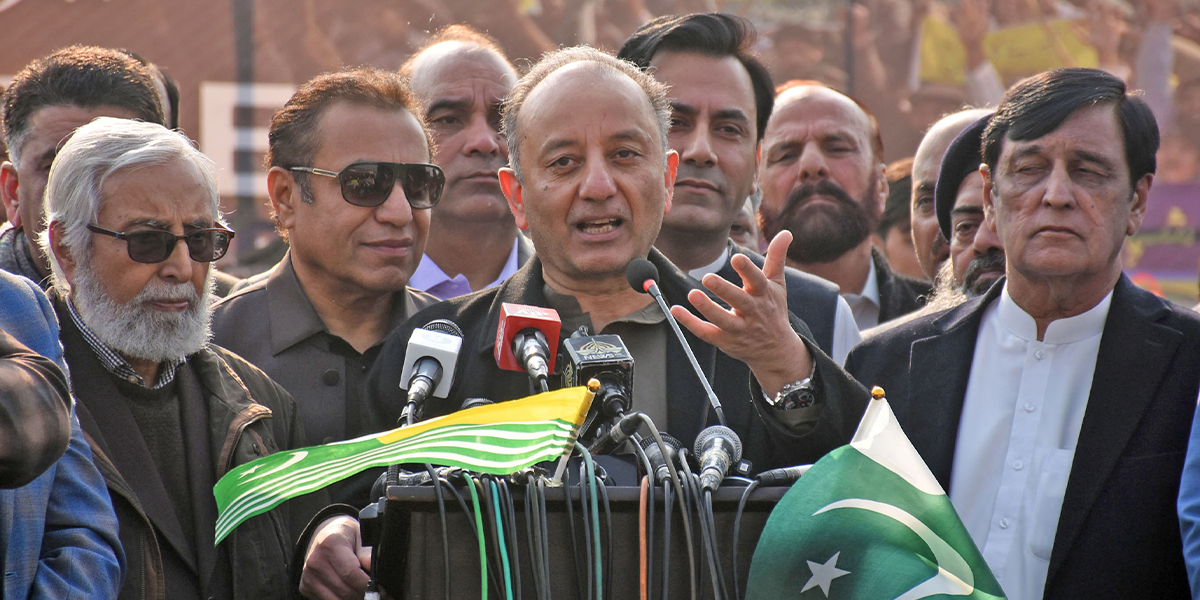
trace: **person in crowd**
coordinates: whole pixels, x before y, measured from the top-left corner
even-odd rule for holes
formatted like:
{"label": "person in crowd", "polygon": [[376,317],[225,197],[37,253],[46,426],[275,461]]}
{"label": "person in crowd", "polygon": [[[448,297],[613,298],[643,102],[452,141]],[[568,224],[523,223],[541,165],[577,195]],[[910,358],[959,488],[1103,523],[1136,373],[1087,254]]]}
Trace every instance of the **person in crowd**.
{"label": "person in crowd", "polygon": [[984,228],[999,238],[1007,256],[1004,283],[949,311],[918,319],[871,338],[852,351],[846,367],[862,383],[884,387],[901,426],[942,486],[1009,598],[1124,597],[1180,598],[1189,596],[1175,502],[1200,381],[1200,316],[1137,288],[1122,272],[1118,256],[1122,241],[1140,227],[1154,176],[1158,131],[1150,109],[1117,78],[1100,70],[1075,68],[1048,71],[1011,88],[982,135]]}
{"label": "person in crowd", "polygon": [[45,187],[47,228],[40,237],[41,248],[51,259],[54,302],[80,423],[108,489],[118,519],[121,545],[129,559],[119,598],[284,598],[289,549],[302,527],[326,498],[323,493],[303,497],[247,521],[218,545],[214,545],[217,510],[212,486],[230,469],[276,451],[305,446],[304,432],[291,397],[256,367],[208,341],[212,276],[209,263],[223,257],[233,236],[220,217],[214,167],[185,137],[158,124],[102,117],[78,129],[59,151]]}
{"label": "person in crowd", "polygon": [[[398,73],[373,69],[357,69],[322,75],[304,84],[274,116],[269,135],[267,185],[278,230],[291,246],[286,256],[266,274],[217,304],[213,316],[214,342],[248,360],[289,391],[296,401],[307,434],[315,444],[342,441],[365,433],[362,402],[363,383],[389,332],[436,298],[408,287],[428,237],[431,207],[438,202],[444,180],[441,170],[430,164],[431,144],[420,115],[417,99]],[[371,481],[365,475],[330,490],[338,500],[365,502]]]}
{"label": "person in crowd", "polygon": [[742,208],[738,213],[730,229],[729,239],[741,248],[758,251],[762,245],[762,241],[756,218],[756,208],[753,196],[749,197],[743,204]]}
{"label": "person in crowd", "polygon": [[[789,233],[774,238],[761,271],[744,255],[732,259],[746,285],[740,288],[710,273],[703,284],[734,308],[726,310],[653,247],[663,214],[670,208],[678,156],[666,146],[671,111],[665,87],[635,66],[586,46],[549,53],[520,80],[505,102],[504,129],[510,144],[510,167],[501,171],[501,183],[520,228],[528,231],[538,252],[518,273],[498,287],[435,305],[392,333],[369,380],[372,406],[380,413],[379,423],[394,423],[401,404],[399,374],[410,332],[432,319],[447,318],[463,326],[465,333],[450,398],[430,400],[423,409],[428,418],[457,410],[464,398],[478,396],[504,401],[529,395],[526,374],[500,370],[491,356],[502,301],[556,308],[568,332],[583,324],[593,333],[620,333],[637,363],[637,370],[657,373],[656,380],[635,380],[634,405],[687,445],[715,419],[704,394],[655,302],[629,286],[625,269],[632,259],[648,257],[660,272],[659,285],[669,303],[688,301],[706,320],[680,305],[670,311],[690,331],[689,342],[723,402],[728,425],[739,434],[756,469],[812,461],[850,438],[867,403],[867,393],[808,339],[802,322],[787,313],[783,266]],[[337,515],[323,521],[300,547],[306,558],[300,589],[312,598],[348,598],[362,593],[368,579],[359,567],[357,523],[350,515]],[[789,403],[794,390],[810,390],[810,402]]]}
{"label": "person in crowd", "polygon": [[125,558],[118,536],[118,525],[109,496],[73,411],[62,354],[57,320],[46,294],[33,281],[0,270],[0,567],[6,575],[0,586],[0,597],[21,600],[28,598],[115,598],[121,584]]}
{"label": "person in crowd", "polygon": [[935,123],[925,135],[917,149],[913,164],[913,176],[911,184],[911,220],[913,244],[925,279],[935,281],[940,268],[949,256],[949,240],[940,228],[934,200],[935,186],[939,180],[940,165],[949,145],[963,129],[991,111],[979,109],[969,109],[948,115]]}
{"label": "person in crowd", "polygon": [[996,233],[984,226],[984,199],[983,176],[979,168],[983,160],[981,152],[982,136],[993,114],[989,110],[968,126],[953,139],[942,158],[935,190],[935,210],[941,234],[950,240],[953,288],[968,299],[982,295],[1005,274],[1005,257],[1003,247]]}
{"label": "person in crowd", "polygon": [[[664,216],[655,247],[671,261],[697,280],[712,272],[737,285],[743,284],[731,262],[733,255],[744,254],[761,269],[764,257],[729,241],[731,227],[753,190],[759,145],[774,103],[772,78],[752,51],[758,34],[750,22],[734,15],[715,13],[664,16],[642,26],[625,43],[617,55],[647,70],[670,90],[672,114],[668,143],[679,155],[679,167],[670,211]],[[851,311],[832,283],[790,268],[785,270],[789,309],[809,326],[819,347],[840,363],[851,348],[861,340]]]}
{"label": "person in crowd", "polygon": [[10,160],[0,165],[0,194],[12,227],[0,233],[0,269],[26,277],[49,289],[50,260],[39,251],[37,239],[45,225],[43,217],[43,196],[50,167],[62,142],[72,131],[99,116],[119,117],[161,124],[165,123],[163,107],[152,76],[144,66],[125,52],[91,46],[70,46],[56,51],[32,62],[18,73],[4,95],[3,118],[4,133]]}
{"label": "person in crowd", "polygon": [[879,221],[873,233],[872,243],[883,253],[893,271],[914,279],[928,279],[923,272],[915,250],[910,217],[911,205],[913,159],[911,157],[892,162],[885,170],[885,178],[888,184],[888,194],[883,207]]}
{"label": "person in crowd", "polygon": [[516,71],[494,40],[464,25],[453,25],[438,33],[399,69],[423,104],[424,117],[435,142],[434,162],[446,173],[446,187],[438,204],[432,211],[424,254],[409,284],[443,300],[496,285],[511,276],[533,253],[532,244],[520,234],[499,186],[498,172],[508,161],[508,144],[500,132],[500,103],[518,79]]}
{"label": "person in crowd", "polygon": [[870,242],[889,188],[884,175],[882,144],[875,119],[851,98],[815,82],[793,82],[782,85],[775,99],[775,108],[764,134],[758,178],[764,197],[758,213],[764,236],[771,238],[786,229],[796,237],[788,252],[788,265],[835,282],[851,307],[859,329],[872,327],[920,308],[924,296],[930,291],[930,284],[894,274],[882,253]]}

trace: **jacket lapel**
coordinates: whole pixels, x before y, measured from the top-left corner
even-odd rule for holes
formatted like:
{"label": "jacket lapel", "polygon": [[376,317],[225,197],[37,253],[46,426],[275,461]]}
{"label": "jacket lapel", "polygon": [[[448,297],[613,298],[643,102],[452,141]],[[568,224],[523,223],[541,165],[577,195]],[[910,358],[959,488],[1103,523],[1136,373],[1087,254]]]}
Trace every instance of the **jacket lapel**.
{"label": "jacket lapel", "polygon": [[995,285],[987,296],[970,301],[951,311],[936,322],[940,334],[914,341],[910,348],[908,401],[897,416],[914,446],[944,489],[948,491],[960,421],[979,328],[983,312],[995,300],[1003,286]]}
{"label": "jacket lapel", "polygon": [[1103,331],[1087,406],[1077,442],[1071,470],[1055,537],[1047,577],[1048,586],[1064,562],[1082,528],[1093,505],[1125,449],[1151,401],[1156,388],[1182,339],[1180,332],[1154,323],[1169,311],[1162,301],[1136,288],[1123,274],[1117,284]]}
{"label": "jacket lapel", "polygon": [[183,415],[184,442],[195,525],[196,554],[198,579],[203,585],[211,580],[216,561],[215,539],[216,507],[212,492],[215,483],[214,478],[208,403],[207,395],[190,364],[186,364],[177,371],[178,386]]}

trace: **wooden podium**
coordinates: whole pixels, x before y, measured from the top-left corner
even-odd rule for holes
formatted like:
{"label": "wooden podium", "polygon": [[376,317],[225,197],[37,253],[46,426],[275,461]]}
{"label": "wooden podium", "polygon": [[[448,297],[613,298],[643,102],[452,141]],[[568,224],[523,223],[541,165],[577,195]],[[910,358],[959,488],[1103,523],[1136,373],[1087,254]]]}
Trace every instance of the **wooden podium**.
{"label": "wooden podium", "polygon": [[[445,598],[442,535],[433,487],[388,487],[379,554],[379,582],[395,599],[438,600]],[[639,598],[639,551],[638,547],[639,487],[609,487],[608,491],[613,534],[611,558],[608,554],[607,527],[601,506],[601,535],[606,597],[618,599]],[[469,520],[451,494],[445,492],[453,599],[480,597],[480,563],[473,519]],[[562,488],[548,490],[546,507],[549,531],[551,597],[557,600],[580,598],[580,592]],[[744,588],[752,556],[769,513],[789,487],[759,487],[752,492],[742,516],[738,549],[740,587]],[[737,506],[745,487],[725,486],[714,492],[713,501],[719,559],[732,594],[732,533]],[[669,598],[689,598],[686,540],[677,500],[672,509]],[[524,488],[512,487],[517,532],[505,531],[506,540],[516,540],[520,563],[522,598],[536,599],[524,515]],[[663,516],[662,493],[655,494],[654,552],[652,557],[656,599],[661,591]],[[697,574],[705,573],[697,589],[702,598],[714,598],[699,542],[699,525],[693,514],[693,534],[696,538]],[[585,562],[578,486],[569,490],[573,500],[579,562]]]}

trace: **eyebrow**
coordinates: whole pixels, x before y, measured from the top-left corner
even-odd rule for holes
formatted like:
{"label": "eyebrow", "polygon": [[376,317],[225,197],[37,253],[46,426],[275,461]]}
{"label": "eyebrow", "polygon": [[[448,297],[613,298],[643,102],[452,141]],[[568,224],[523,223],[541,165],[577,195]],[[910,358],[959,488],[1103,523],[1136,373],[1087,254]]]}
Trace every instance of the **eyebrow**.
{"label": "eyebrow", "polygon": [[935,192],[936,183],[931,183],[927,181],[923,181],[918,184],[915,189],[916,192]]}
{"label": "eyebrow", "polygon": [[1076,150],[1074,153],[1079,157],[1087,161],[1096,163],[1103,166],[1108,169],[1112,169],[1116,167],[1108,158],[1086,150]]}
{"label": "eyebrow", "polygon": [[1043,152],[1043,147],[1035,144],[1036,145],[1031,145],[1015,150],[1009,160],[1010,162],[1032,155],[1036,155]]}
{"label": "eyebrow", "polygon": [[470,107],[471,101],[465,98],[442,98],[431,103],[426,110],[426,114],[431,114],[438,111],[445,110],[462,110]]}
{"label": "eyebrow", "polygon": [[982,207],[976,206],[964,206],[962,207],[954,207],[951,211],[951,217],[962,215],[983,215],[983,211]]}
{"label": "eyebrow", "polygon": [[[630,140],[645,143],[649,143],[651,138],[639,129],[626,129],[615,133],[609,136],[607,140]],[[539,152],[543,155],[552,152],[561,148],[574,146],[579,143],[572,139],[561,138],[548,140],[541,148]]]}

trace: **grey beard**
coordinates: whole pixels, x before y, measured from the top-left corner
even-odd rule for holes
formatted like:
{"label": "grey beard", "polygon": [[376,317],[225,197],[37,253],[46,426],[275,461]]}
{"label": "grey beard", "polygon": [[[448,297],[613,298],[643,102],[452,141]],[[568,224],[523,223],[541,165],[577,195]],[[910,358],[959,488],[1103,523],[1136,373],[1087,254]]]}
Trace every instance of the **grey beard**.
{"label": "grey beard", "polygon": [[[210,268],[204,293],[198,297],[191,283],[170,284],[153,278],[136,297],[127,303],[119,305],[109,297],[96,278],[90,264],[80,263],[76,272],[72,300],[83,321],[101,342],[123,356],[157,362],[181,359],[202,349],[211,337],[211,318],[210,301],[214,280]],[[182,297],[192,299],[191,306],[182,312],[171,313],[145,308],[145,304],[151,300]]]}

